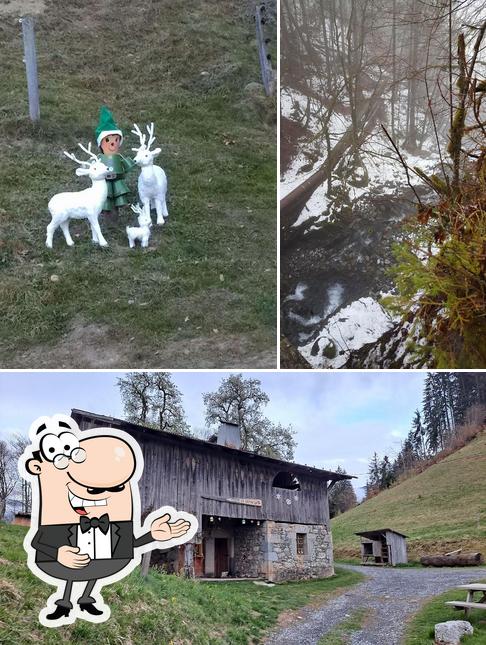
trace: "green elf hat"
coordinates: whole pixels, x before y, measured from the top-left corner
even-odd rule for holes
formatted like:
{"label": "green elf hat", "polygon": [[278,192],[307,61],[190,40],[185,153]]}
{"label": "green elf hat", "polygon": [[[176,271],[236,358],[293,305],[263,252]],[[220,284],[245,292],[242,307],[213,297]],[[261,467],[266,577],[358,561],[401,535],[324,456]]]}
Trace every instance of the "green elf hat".
{"label": "green elf hat", "polygon": [[123,142],[123,134],[116,124],[114,120],[113,116],[111,112],[106,106],[102,106],[100,110],[99,122],[96,128],[95,133],[98,147],[103,139],[103,138],[111,134],[119,134]]}

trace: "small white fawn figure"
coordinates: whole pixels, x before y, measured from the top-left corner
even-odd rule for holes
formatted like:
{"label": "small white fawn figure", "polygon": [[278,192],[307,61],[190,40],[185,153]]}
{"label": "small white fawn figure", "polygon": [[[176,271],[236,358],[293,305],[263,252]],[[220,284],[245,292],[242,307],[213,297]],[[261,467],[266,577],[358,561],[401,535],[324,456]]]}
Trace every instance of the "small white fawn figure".
{"label": "small white fawn figure", "polygon": [[87,219],[91,227],[93,241],[103,247],[108,245],[102,234],[98,220],[103,205],[107,197],[107,186],[105,178],[110,172],[107,166],[100,161],[95,154],[91,152],[91,142],[87,149],[79,142],[79,147],[90,156],[90,161],[83,161],[64,151],[65,156],[81,165],[76,170],[76,176],[89,176],[92,182],[92,186],[82,191],[59,193],[52,197],[48,204],[48,208],[52,218],[47,228],[46,247],[52,248],[54,231],[60,226],[64,235],[67,245],[71,247],[74,243],[69,232],[69,219]]}
{"label": "small white fawn figure", "polygon": [[167,181],[166,175],[163,169],[153,163],[154,159],[160,154],[161,149],[157,148],[151,151],[150,147],[155,140],[154,131],[154,124],[151,122],[150,126],[146,126],[149,137],[146,144],[146,135],[141,132],[137,124],[135,124],[132,133],[139,137],[140,147],[131,149],[137,153],[134,159],[135,163],[142,169],[138,179],[138,190],[140,199],[143,205],[144,210],[150,217],[150,212],[151,208],[155,208],[157,215],[157,224],[164,225],[164,218],[168,218],[168,212],[166,203]]}
{"label": "small white fawn figure", "polygon": [[150,228],[152,225],[150,214],[147,216],[146,212],[138,204],[131,206],[132,211],[138,214],[139,227],[126,227],[126,231],[130,248],[134,248],[136,240],[140,240],[142,248],[146,248],[148,245],[151,231]]}

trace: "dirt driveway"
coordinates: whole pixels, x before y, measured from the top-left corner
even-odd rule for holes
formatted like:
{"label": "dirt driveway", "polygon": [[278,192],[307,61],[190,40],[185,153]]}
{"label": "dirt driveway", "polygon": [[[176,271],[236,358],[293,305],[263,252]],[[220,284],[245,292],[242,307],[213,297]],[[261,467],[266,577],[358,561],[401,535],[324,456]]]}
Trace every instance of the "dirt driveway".
{"label": "dirt driveway", "polygon": [[416,569],[412,568],[394,569],[339,565],[367,575],[367,580],[355,586],[344,594],[334,599],[317,609],[311,608],[298,612],[302,619],[291,625],[273,632],[266,641],[266,645],[314,645],[357,610],[365,610],[367,618],[365,624],[350,636],[350,645],[401,645],[407,620],[417,612],[424,600],[460,585],[484,578],[486,574],[486,568],[442,569]]}

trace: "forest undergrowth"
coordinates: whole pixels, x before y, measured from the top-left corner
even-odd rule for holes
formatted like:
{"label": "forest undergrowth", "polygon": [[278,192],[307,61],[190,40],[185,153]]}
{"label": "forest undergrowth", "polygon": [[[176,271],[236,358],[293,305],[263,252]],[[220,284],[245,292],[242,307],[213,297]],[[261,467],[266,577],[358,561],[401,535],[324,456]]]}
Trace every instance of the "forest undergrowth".
{"label": "forest undergrowth", "polygon": [[416,215],[406,226],[404,240],[395,246],[397,265],[392,269],[400,296],[393,299],[393,304],[405,317],[414,311],[414,337],[419,342],[410,342],[412,352],[431,354],[433,366],[440,368],[477,368],[486,366],[486,222],[486,123],[482,104],[486,88],[485,83],[478,80],[475,68],[486,30],[486,20],[477,32],[470,60],[466,59],[465,36],[460,34],[458,40],[457,57],[459,69],[453,116],[450,126],[448,152],[451,161],[447,168],[442,163],[443,177],[415,171],[436,194],[437,198],[433,204],[424,204],[419,200]]}

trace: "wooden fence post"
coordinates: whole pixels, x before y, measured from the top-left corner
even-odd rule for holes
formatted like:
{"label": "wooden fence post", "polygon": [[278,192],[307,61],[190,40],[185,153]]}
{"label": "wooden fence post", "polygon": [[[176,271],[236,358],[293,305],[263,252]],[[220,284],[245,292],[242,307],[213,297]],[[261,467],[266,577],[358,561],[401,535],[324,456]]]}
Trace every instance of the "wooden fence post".
{"label": "wooden fence post", "polygon": [[266,95],[269,96],[273,93],[273,73],[271,63],[267,56],[265,41],[262,24],[262,13],[263,5],[257,5],[255,15],[256,33],[262,79]]}
{"label": "wooden fence post", "polygon": [[141,568],[141,574],[144,579],[147,576],[149,571],[152,552],[153,551],[148,551],[142,555]]}
{"label": "wooden fence post", "polygon": [[190,578],[195,578],[194,563],[194,547],[192,543],[185,543],[184,556],[184,573],[185,577]]}
{"label": "wooden fence post", "polygon": [[20,19],[22,26],[23,39],[28,91],[30,119],[35,123],[40,120],[40,111],[37,66],[34,29],[34,19],[30,16],[26,16]]}

